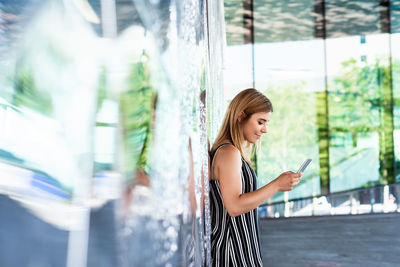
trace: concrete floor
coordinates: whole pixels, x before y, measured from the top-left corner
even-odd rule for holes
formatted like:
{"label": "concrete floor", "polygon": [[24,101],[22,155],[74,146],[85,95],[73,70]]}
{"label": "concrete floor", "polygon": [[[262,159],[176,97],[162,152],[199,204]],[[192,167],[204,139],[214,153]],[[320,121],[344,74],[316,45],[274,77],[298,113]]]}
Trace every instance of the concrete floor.
{"label": "concrete floor", "polygon": [[307,217],[301,218],[260,219],[261,246],[264,264],[266,266],[278,267],[295,266],[356,266],[369,267],[400,266],[400,213],[378,214],[342,216]]}

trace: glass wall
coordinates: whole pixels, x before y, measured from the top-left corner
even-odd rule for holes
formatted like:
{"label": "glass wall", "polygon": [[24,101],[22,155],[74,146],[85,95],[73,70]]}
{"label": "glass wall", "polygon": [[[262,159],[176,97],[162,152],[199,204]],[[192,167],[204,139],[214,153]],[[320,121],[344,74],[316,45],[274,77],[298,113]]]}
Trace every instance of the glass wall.
{"label": "glass wall", "polygon": [[[330,198],[318,198],[338,193],[377,187],[398,182],[400,177],[399,144],[399,114],[398,62],[400,54],[398,32],[400,8],[400,1],[291,0],[287,1],[254,0],[241,2],[243,6],[251,6],[248,13],[253,23],[243,23],[242,29],[251,28],[253,77],[246,79],[270,98],[274,106],[268,133],[263,137],[261,150],[257,157],[257,170],[260,186],[272,180],[282,172],[288,170],[296,171],[305,158],[312,158],[312,163],[304,174],[302,181],[292,192],[275,194],[266,204],[276,204],[277,214],[288,216],[295,210],[306,214],[318,206],[317,210],[332,209]],[[227,0],[225,4],[227,28],[233,27],[228,14],[228,7],[239,2]],[[228,50],[233,47],[237,38],[227,30]],[[242,60],[237,56],[231,64],[240,65]],[[233,89],[232,96],[247,86]],[[305,199],[302,203],[288,203],[297,199]],[[225,90],[230,90],[230,85],[225,84]],[[382,190],[389,195],[389,190]],[[274,216],[275,212],[267,211]],[[238,20],[234,25],[238,28]]]}
{"label": "glass wall", "polygon": [[391,32],[390,36],[391,56],[392,78],[393,102],[394,133],[393,138],[394,136],[395,162],[395,169],[396,175],[395,181],[396,183],[400,182],[400,50],[396,49],[400,44],[400,1],[396,0],[394,1],[390,1],[390,14]]}
{"label": "glass wall", "polygon": [[[394,168],[390,163],[393,159],[393,136],[392,112],[385,102],[385,98],[391,99],[390,70],[390,45],[387,17],[385,8],[379,6],[380,1],[353,1],[351,5],[341,1],[326,1],[326,27],[327,31],[326,50],[327,59],[328,97],[330,143],[330,192],[337,192],[357,188],[368,187],[386,182],[390,179],[384,170]],[[352,26],[353,18],[361,18]]]}
{"label": "glass wall", "polygon": [[0,252],[0,266],[65,266],[69,267],[98,266],[210,266],[210,221],[208,203],[208,144],[219,125],[222,89],[223,47],[226,39],[221,38],[224,27],[222,3],[202,1],[93,0],[85,1],[64,1],[12,0],[0,2],[0,214],[0,244],[6,244]]}
{"label": "glass wall", "polygon": [[224,63],[224,96],[227,101],[231,100],[240,90],[242,88],[248,88],[253,87],[253,51],[251,30],[253,21],[251,15],[251,10],[248,4],[241,0],[234,0],[230,1],[224,1],[224,7],[226,26],[226,38],[227,46],[225,50]]}
{"label": "glass wall", "polygon": [[315,18],[313,1],[254,1],[254,30],[255,42],[254,46],[255,86],[266,94],[274,104],[274,111],[269,124],[269,131],[262,141],[262,149],[257,158],[257,169],[260,186],[272,180],[285,170],[297,171],[303,161],[307,158],[312,158],[313,163],[305,174],[301,184],[294,191],[275,194],[270,201],[274,202],[320,194],[319,154],[318,139],[318,97],[324,90],[324,58],[313,56],[317,54],[323,55],[324,51],[323,41],[314,37],[314,24]]}

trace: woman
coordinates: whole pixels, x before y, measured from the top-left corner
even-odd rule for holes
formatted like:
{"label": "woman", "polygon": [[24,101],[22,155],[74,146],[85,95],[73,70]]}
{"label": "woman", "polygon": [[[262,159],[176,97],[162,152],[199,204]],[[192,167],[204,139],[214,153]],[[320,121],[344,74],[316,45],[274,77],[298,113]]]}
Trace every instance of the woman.
{"label": "woman", "polygon": [[256,174],[252,168],[248,153],[256,142],[260,140],[261,136],[267,132],[267,127],[273,108],[269,99],[257,90],[253,89],[246,89],[238,94],[230,103],[220,130],[210,152],[211,167],[210,176],[210,203],[212,232],[211,237],[211,250],[213,266],[263,266],[259,242],[257,207],[276,192],[292,190],[293,186],[298,184],[302,173],[285,172],[268,184],[257,190]]}

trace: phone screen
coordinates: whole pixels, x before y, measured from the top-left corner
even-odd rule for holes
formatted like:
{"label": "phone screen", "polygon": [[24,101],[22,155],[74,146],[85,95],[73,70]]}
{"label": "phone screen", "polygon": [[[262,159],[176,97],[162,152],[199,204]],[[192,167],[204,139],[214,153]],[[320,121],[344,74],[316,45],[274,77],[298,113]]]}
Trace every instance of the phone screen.
{"label": "phone screen", "polygon": [[297,172],[297,173],[300,172],[304,172],[304,171],[309,164],[312,160],[313,159],[306,159],[301,166]]}

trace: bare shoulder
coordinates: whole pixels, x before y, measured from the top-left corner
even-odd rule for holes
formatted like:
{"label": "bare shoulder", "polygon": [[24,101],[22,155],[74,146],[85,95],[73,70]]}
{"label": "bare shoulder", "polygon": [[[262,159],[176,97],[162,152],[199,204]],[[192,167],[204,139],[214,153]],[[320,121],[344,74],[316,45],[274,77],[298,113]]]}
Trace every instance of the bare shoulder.
{"label": "bare shoulder", "polygon": [[226,145],[225,145],[219,149],[215,156],[214,164],[217,166],[224,165],[224,166],[228,166],[232,164],[237,164],[241,165],[241,155],[238,149],[234,146],[230,144]]}
{"label": "bare shoulder", "polygon": [[242,166],[241,155],[238,149],[234,145],[228,144],[230,145],[225,145],[218,150],[215,156],[214,161],[212,165],[212,174],[213,180],[219,180],[225,177],[232,177],[232,175],[240,173],[240,170]]}

